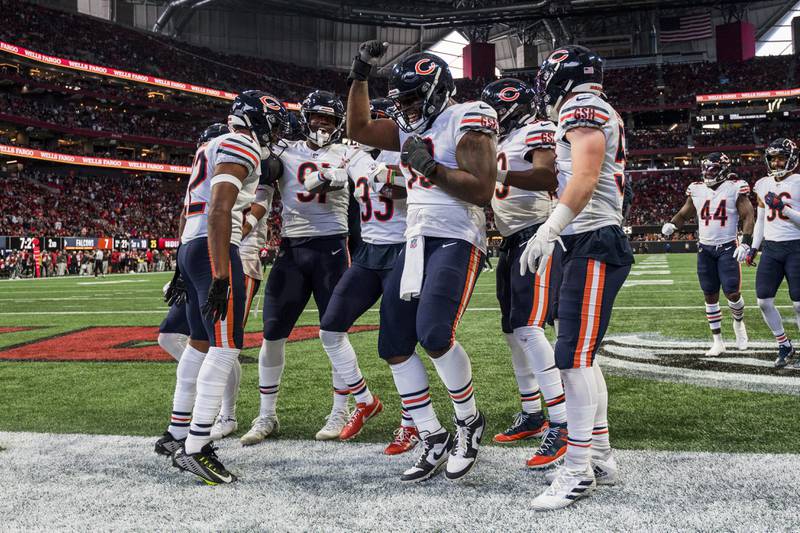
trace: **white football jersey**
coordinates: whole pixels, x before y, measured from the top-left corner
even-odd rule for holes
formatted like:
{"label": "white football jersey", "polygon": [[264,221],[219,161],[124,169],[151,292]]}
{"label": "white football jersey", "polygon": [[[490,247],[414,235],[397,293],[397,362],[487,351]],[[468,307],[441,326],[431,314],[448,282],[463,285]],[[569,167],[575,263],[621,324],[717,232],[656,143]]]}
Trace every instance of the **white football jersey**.
{"label": "white football jersey", "polygon": [[625,149],[623,122],[621,118],[611,105],[599,96],[589,93],[582,93],[566,101],[559,113],[558,126],[556,134],[556,162],[558,178],[558,194],[560,198],[572,176],[572,164],[571,147],[565,136],[570,130],[581,127],[595,128],[602,131],[606,140],[606,152],[602,164],[598,183],[588,203],[565,230],[563,234],[573,234],[591,231],[610,225],[621,225],[623,221],[622,210],[624,185]]}
{"label": "white football jersey", "polygon": [[738,210],[736,205],[739,195],[747,195],[750,191],[749,185],[744,180],[726,180],[713,189],[700,182],[693,182],[687,188],[686,193],[691,199],[697,213],[698,231],[698,239],[701,244],[714,246],[728,243],[735,240],[737,236],[739,217]]}
{"label": "white football jersey", "polygon": [[[406,166],[401,166],[405,177],[408,192],[407,203],[408,207],[406,237],[418,235],[447,238],[455,238],[467,241],[486,252],[485,214],[483,208],[455,198]],[[456,148],[463,135],[470,131],[475,131],[496,135],[497,131],[497,114],[489,105],[482,102],[468,102],[450,105],[436,118],[432,126],[419,134],[431,145],[434,159],[439,163],[450,168],[458,168],[456,157]],[[402,146],[410,134],[400,130],[400,145]]]}
{"label": "white football jersey", "polygon": [[268,234],[268,223],[274,191],[273,187],[269,185],[259,184],[256,191],[255,202],[266,208],[266,213],[259,221],[257,225],[251,231],[241,242],[240,247],[240,256],[243,267],[244,274],[251,278],[261,280],[263,277],[260,258],[260,250],[265,247]]}
{"label": "white football jersey", "polygon": [[[530,226],[544,222],[551,212],[553,201],[551,193],[546,191],[529,191],[498,183],[492,201],[496,227],[501,234],[506,237]],[[549,121],[533,121],[513,131],[497,144],[498,169],[514,171],[524,171],[532,168],[532,151],[539,149],[555,149],[555,137],[556,125]]]}
{"label": "white football jersey", "polygon": [[368,152],[360,150],[349,159],[348,172],[355,185],[354,195],[360,206],[361,222],[361,237],[363,241],[372,244],[390,244],[401,243],[405,241],[406,218],[406,200],[390,198],[382,195],[375,191],[371,185],[369,176],[379,163],[384,163],[388,166],[399,166],[399,152],[381,151],[375,160]]}
{"label": "white football jersey", "polygon": [[241,133],[228,133],[213,139],[199,148],[196,153],[184,201],[185,216],[186,220],[181,238],[183,244],[195,239],[207,236],[208,203],[210,200],[216,166],[222,163],[234,163],[245,167],[248,173],[240,189],[232,211],[231,243],[236,245],[240,243],[244,209],[249,208],[254,199],[260,176],[261,148],[253,138]]}
{"label": "white football jersey", "polygon": [[[755,192],[763,204],[766,193],[773,192],[781,198],[785,205],[794,210],[800,211],[800,174],[792,174],[779,181],[769,177],[764,177],[759,180],[754,187]],[[789,219],[775,210],[766,207],[766,214],[764,224],[764,239],[770,241],[787,241],[800,239],[800,228]]]}
{"label": "white football jersey", "polygon": [[283,174],[278,182],[282,204],[282,236],[290,238],[327,236],[348,233],[348,216],[349,193],[347,188],[320,194],[310,193],[304,187],[305,176],[322,168],[340,168],[346,164],[347,148],[341,144],[334,144],[314,150],[304,140],[288,142],[288,146],[280,156],[284,166]]}

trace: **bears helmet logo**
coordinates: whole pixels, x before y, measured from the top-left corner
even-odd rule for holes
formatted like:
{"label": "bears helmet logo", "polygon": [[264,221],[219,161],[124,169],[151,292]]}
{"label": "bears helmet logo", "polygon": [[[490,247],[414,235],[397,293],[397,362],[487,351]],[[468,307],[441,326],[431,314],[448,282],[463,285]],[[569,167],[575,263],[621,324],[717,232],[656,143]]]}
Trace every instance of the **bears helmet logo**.
{"label": "bears helmet logo", "polygon": [[518,99],[520,95],[519,90],[515,87],[505,87],[499,92],[498,97],[502,100],[506,102],[512,102]]}
{"label": "bears helmet logo", "polygon": [[[418,61],[415,65],[415,73],[422,75],[426,75],[434,72],[436,68],[436,64],[428,58],[425,58]],[[423,67],[427,63],[427,67]]]}

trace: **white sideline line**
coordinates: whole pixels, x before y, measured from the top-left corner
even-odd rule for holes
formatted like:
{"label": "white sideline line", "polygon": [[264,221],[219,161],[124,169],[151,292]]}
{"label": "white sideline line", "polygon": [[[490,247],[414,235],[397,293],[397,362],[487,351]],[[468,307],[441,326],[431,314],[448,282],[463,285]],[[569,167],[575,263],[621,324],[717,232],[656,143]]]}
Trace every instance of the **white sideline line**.
{"label": "white sideline line", "polygon": [[454,484],[439,476],[423,484],[410,486],[399,483],[398,476],[415,458],[405,455],[390,457],[382,454],[383,445],[275,439],[253,447],[243,447],[234,439],[221,440],[219,458],[241,479],[232,486],[207,487],[189,474],[180,474],[164,459],[151,451],[156,437],[36,434],[0,432],[3,447],[0,483],[3,487],[3,529],[18,531],[65,529],[116,531],[209,530],[344,531],[518,531],[536,524],[536,530],[597,531],[787,531],[797,527],[796,490],[800,456],[789,454],[671,452],[616,450],[622,482],[613,487],[599,487],[594,494],[562,512],[534,513],[529,501],[546,487],[543,474],[523,468],[531,449],[482,446],[477,467],[462,481]]}

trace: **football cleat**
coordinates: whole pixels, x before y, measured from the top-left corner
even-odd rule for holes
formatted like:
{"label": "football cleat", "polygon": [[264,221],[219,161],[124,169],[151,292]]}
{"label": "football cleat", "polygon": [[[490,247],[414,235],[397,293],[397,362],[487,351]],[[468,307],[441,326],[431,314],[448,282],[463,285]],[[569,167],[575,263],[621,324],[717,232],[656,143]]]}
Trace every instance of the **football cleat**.
{"label": "football cleat", "polygon": [[481,440],[486,424],[484,416],[478,411],[474,416],[466,420],[460,420],[454,417],[456,428],[454,443],[447,461],[446,474],[447,479],[456,480],[466,475],[475,465]]}
{"label": "football cleat", "polygon": [[792,344],[787,345],[779,345],[779,350],[778,355],[774,363],[774,368],[783,368],[794,358],[795,354],[795,350]]}
{"label": "football cleat", "polygon": [[251,429],[244,435],[240,439],[241,444],[245,446],[257,444],[263,441],[269,436],[278,434],[280,427],[278,419],[276,415],[270,415],[266,416],[260,416],[255,418],[252,423]]}
{"label": "football cleat", "polygon": [[373,395],[373,401],[371,404],[361,403],[357,403],[355,409],[351,414],[348,420],[339,434],[339,440],[349,440],[355,438],[362,430],[366,422],[381,412],[383,408],[381,401],[376,395]]}
{"label": "football cleat", "polygon": [[749,339],[744,322],[743,320],[733,320],[733,329],[735,334],[736,342],[736,346],[738,350],[742,351],[747,350],[748,346]]}
{"label": "football cleat", "polygon": [[384,454],[389,455],[396,455],[404,453],[414,448],[420,440],[418,430],[413,426],[402,426],[402,425],[394,431],[394,440],[384,449]]}
{"label": "football cleat", "polygon": [[172,462],[173,466],[181,470],[189,472],[199,477],[208,485],[226,484],[234,482],[238,479],[227,470],[216,455],[216,449],[211,443],[207,443],[199,453],[189,454],[182,448],[176,451],[172,457]]}
{"label": "football cleat", "polygon": [[543,511],[559,509],[569,506],[578,499],[587,496],[596,489],[596,481],[591,466],[587,464],[585,469],[579,470],[574,470],[563,467],[558,469],[555,478],[547,489],[533,500],[533,509],[537,511]]}
{"label": "football cleat", "polygon": [[317,440],[327,440],[338,439],[349,419],[350,415],[346,408],[344,409],[334,409],[326,418],[326,424],[316,433],[315,438]]}
{"label": "football cleat", "polygon": [[213,440],[219,440],[226,437],[234,432],[238,429],[238,424],[236,418],[227,416],[225,417],[218,416],[210,432],[210,438]]}
{"label": "football cleat", "polygon": [[611,450],[609,450],[604,454],[592,454],[591,459],[591,464],[597,485],[614,485],[617,481],[618,473],[618,469],[616,461]]}
{"label": "football cleat", "polygon": [[567,440],[568,436],[566,424],[556,424],[551,422],[544,436],[541,444],[539,448],[535,453],[527,462],[528,469],[541,469],[553,466],[561,461],[567,449]]}
{"label": "football cleat", "polygon": [[165,431],[163,435],[155,444],[155,452],[160,455],[171,456],[176,451],[183,447],[185,443],[185,439],[175,439],[169,431]]}
{"label": "football cleat", "polygon": [[723,341],[715,339],[712,345],[709,350],[704,355],[708,357],[713,357],[721,355],[725,352],[726,348]]}
{"label": "football cleat", "polygon": [[541,437],[548,428],[548,424],[547,420],[541,412],[533,413],[520,412],[516,414],[512,425],[502,433],[495,435],[493,439],[495,443],[507,443],[525,439]]}
{"label": "football cleat", "polygon": [[[617,464],[610,449],[606,454],[598,454],[592,453],[590,461],[597,485],[613,485],[617,483],[618,469]],[[562,464],[557,468],[547,471],[545,475],[545,480],[548,484],[553,482],[565,466]]]}
{"label": "football cleat", "polygon": [[406,483],[423,481],[433,477],[448,460],[448,456],[453,446],[453,441],[449,432],[443,429],[434,434],[424,432],[420,435],[423,448],[421,453],[415,464],[401,475],[401,481]]}

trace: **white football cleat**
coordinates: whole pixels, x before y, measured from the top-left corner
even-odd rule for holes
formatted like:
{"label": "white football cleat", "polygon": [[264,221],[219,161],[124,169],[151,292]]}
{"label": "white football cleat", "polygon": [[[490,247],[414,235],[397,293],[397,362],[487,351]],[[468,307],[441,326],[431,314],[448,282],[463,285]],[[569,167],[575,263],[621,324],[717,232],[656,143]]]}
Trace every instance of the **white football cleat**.
{"label": "white football cleat", "polygon": [[618,476],[618,466],[611,450],[609,450],[604,454],[592,454],[590,461],[595,477],[596,485],[612,485],[616,484]]}
{"label": "white football cleat", "polygon": [[724,342],[721,340],[717,340],[715,339],[711,347],[705,354],[705,356],[710,357],[715,357],[720,355],[724,353],[726,349]]}
{"label": "white football cleat", "polygon": [[253,420],[251,429],[244,435],[240,439],[241,444],[245,446],[257,444],[265,440],[268,436],[277,434],[280,428],[278,419],[276,415],[269,415],[267,416],[259,416]]}
{"label": "white football cleat", "polygon": [[733,324],[733,329],[735,334],[736,340],[736,345],[738,350],[742,351],[747,350],[749,340],[745,325],[743,320],[738,321],[734,319]]}
{"label": "white football cleat", "polygon": [[317,440],[329,440],[338,439],[341,433],[350,418],[350,412],[346,409],[334,409],[326,418],[326,424],[316,433],[315,438]]}
{"label": "white football cleat", "polygon": [[591,466],[587,464],[584,470],[572,470],[565,466],[558,469],[556,477],[545,491],[533,500],[533,509],[537,511],[544,511],[565,508],[579,499],[588,496],[596,489],[596,480]]}
{"label": "white football cleat", "polygon": [[228,416],[224,417],[218,416],[210,432],[210,438],[213,440],[219,440],[226,437],[234,432],[238,429],[238,424],[236,418]]}

